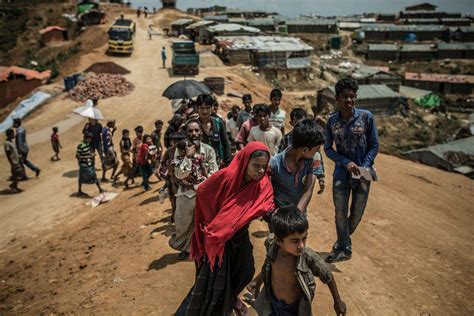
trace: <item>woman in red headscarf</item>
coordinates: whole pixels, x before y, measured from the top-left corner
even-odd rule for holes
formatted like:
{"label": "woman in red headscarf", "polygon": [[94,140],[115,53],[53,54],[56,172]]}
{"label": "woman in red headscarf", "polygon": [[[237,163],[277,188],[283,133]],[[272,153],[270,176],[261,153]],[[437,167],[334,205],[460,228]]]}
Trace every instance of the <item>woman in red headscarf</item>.
{"label": "woman in red headscarf", "polygon": [[191,245],[191,255],[196,263],[197,271],[195,284],[177,311],[175,315],[230,315],[234,309],[238,315],[245,315],[243,303],[237,298],[239,294],[252,279],[255,271],[252,247],[248,232],[248,228],[251,221],[265,215],[273,209],[273,189],[267,173],[267,168],[270,157],[269,149],[261,142],[251,142],[242,150],[238,153],[229,166],[215,173],[200,185],[197,191],[195,211],[195,230]]}

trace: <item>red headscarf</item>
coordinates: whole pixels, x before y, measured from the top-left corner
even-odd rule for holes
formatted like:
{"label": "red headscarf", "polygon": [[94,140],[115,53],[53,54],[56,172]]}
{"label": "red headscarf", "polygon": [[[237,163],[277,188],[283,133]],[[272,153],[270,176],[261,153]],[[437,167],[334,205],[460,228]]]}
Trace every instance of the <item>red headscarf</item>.
{"label": "red headscarf", "polygon": [[242,186],[251,154],[256,151],[262,150],[269,153],[267,146],[260,142],[251,142],[237,154],[229,166],[215,173],[198,187],[196,198],[195,213],[195,230],[191,245],[191,256],[198,262],[202,259],[203,255],[207,255],[212,270],[217,257],[222,264],[225,244],[238,231],[253,220],[264,215],[274,207],[273,190],[271,182],[267,174],[259,181],[252,181]]}

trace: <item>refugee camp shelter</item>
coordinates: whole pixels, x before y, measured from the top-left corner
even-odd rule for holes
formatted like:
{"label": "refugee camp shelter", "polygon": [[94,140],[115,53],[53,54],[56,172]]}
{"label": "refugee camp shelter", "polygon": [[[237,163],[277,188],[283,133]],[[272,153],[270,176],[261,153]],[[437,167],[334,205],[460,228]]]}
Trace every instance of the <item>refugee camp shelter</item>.
{"label": "refugee camp shelter", "polygon": [[[400,95],[385,85],[372,84],[370,85],[360,85],[357,94],[357,107],[359,108],[368,110],[374,114],[378,115],[385,114],[389,114],[396,110],[399,104],[400,99]],[[317,103],[320,111],[329,107],[330,111],[335,111],[334,105],[336,104],[335,87],[331,86],[318,91],[317,94]]]}
{"label": "refugee camp shelter", "polygon": [[219,55],[226,61],[232,64],[240,64],[238,63],[251,64],[257,66],[262,70],[269,69],[305,69],[309,68],[311,64],[310,57],[313,48],[302,41],[301,39],[292,37],[268,36],[230,36],[228,37],[216,37],[216,49]]}
{"label": "refugee camp shelter", "polygon": [[412,5],[405,7],[405,11],[436,11],[437,7],[437,6],[430,3],[424,2],[425,3],[421,3],[413,5]]}
{"label": "refugee camp shelter", "polygon": [[0,70],[0,95],[2,96],[0,99],[0,108],[4,107],[11,102],[15,101],[18,98],[26,95],[39,86],[51,76],[51,71],[47,70],[40,73],[40,72],[34,70],[13,66],[1,69]]}
{"label": "refugee camp shelter", "polygon": [[474,42],[474,26],[465,26],[463,27],[451,28],[451,32],[453,40],[465,42]]}
{"label": "refugee camp shelter", "polygon": [[474,136],[453,141],[447,143],[409,151],[404,154],[410,159],[419,161],[427,165],[446,170],[458,172],[471,177],[474,175],[474,170],[472,167],[473,162],[471,157],[474,157]]}
{"label": "refugee camp shelter", "polygon": [[231,23],[233,22],[229,22],[229,17],[226,15],[206,15],[205,17],[204,15],[204,20],[208,21],[212,21],[218,23]]}
{"label": "refugee camp shelter", "polygon": [[176,20],[171,23],[171,30],[173,35],[175,36],[179,36],[182,34],[188,35],[191,32],[189,31],[185,28],[195,22],[193,21],[195,20],[186,18],[182,18],[177,20]]}
{"label": "refugee camp shelter", "polygon": [[384,24],[366,24],[361,27],[361,29],[365,34],[365,39],[369,41],[400,41],[405,39],[413,33],[418,41],[429,41],[434,39],[447,40],[449,39],[449,28],[441,25],[406,25]]}
{"label": "refugee camp shelter", "polygon": [[432,93],[432,91],[420,89],[412,87],[400,85],[399,92],[402,96],[407,98],[410,99],[422,98]]}
{"label": "refugee camp shelter", "polygon": [[427,61],[431,60],[435,58],[435,49],[429,44],[403,44],[400,50],[399,55],[399,59],[401,62],[412,61]]}
{"label": "refugee camp shelter", "polygon": [[449,26],[470,26],[471,24],[471,20],[467,18],[441,18],[440,21],[442,25]]}
{"label": "refugee camp shelter", "polygon": [[202,44],[206,44],[210,43],[210,39],[209,34],[206,30],[206,27],[213,25],[217,24],[216,23],[215,21],[201,20],[186,26],[186,30],[190,31],[189,37],[194,41],[196,41]]}
{"label": "refugee camp shelter", "polygon": [[397,14],[393,13],[378,13],[376,19],[377,21],[383,23],[394,23],[397,19]]}
{"label": "refugee camp shelter", "polygon": [[401,77],[398,75],[389,71],[387,67],[377,67],[367,66],[361,63],[351,74],[351,76],[358,81],[359,85],[383,84],[387,86],[394,91],[398,91],[401,84]]}
{"label": "refugee camp shelter", "polygon": [[466,75],[433,74],[429,73],[414,73],[406,72],[404,80],[405,85],[421,89],[448,94],[472,94],[474,86],[474,76]]}
{"label": "refugee camp shelter", "polygon": [[404,24],[413,25],[435,25],[440,23],[440,20],[436,18],[425,19],[411,18],[410,19],[406,19],[402,20],[403,25]]}
{"label": "refugee camp shelter", "polygon": [[289,20],[286,22],[287,30],[289,34],[296,33],[318,33],[333,34],[338,32],[337,20],[333,19],[306,18],[299,17],[299,18]]}
{"label": "refugee camp shelter", "polygon": [[247,25],[253,27],[257,28],[263,32],[275,32],[276,30],[276,23],[277,21],[271,18],[259,18],[255,19],[251,19],[247,21]]}
{"label": "refugee camp shelter", "polygon": [[206,28],[205,32],[207,32],[206,36],[210,36],[211,42],[215,37],[220,36],[218,37],[225,36],[254,36],[259,35],[261,31],[257,28],[236,24],[229,23],[227,24],[219,24],[210,26]]}
{"label": "refugee camp shelter", "polygon": [[42,45],[47,45],[48,43],[59,42],[67,41],[68,39],[68,34],[66,29],[59,26],[49,26],[45,28],[38,31],[41,36],[41,37],[40,41]]}
{"label": "refugee camp shelter", "polygon": [[474,43],[457,43],[454,42],[450,43],[440,43],[437,45],[438,51],[438,59],[474,59]]}
{"label": "refugee camp shelter", "polygon": [[162,4],[162,8],[165,9],[176,9],[176,0],[161,0]]}
{"label": "refugee camp shelter", "polygon": [[370,60],[393,61],[397,60],[398,58],[398,48],[397,44],[369,44],[367,54],[367,59]]}

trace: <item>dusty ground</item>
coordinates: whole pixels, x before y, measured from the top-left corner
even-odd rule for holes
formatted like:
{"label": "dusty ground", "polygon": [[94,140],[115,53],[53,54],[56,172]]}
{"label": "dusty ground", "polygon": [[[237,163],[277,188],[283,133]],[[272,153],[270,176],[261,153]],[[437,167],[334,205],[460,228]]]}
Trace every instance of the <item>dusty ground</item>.
{"label": "dusty ground", "polygon": [[[193,282],[193,264],[189,262],[176,262],[176,253],[167,244],[173,229],[169,222],[169,203],[159,204],[156,190],[143,194],[139,188],[123,191],[106,184],[106,189],[120,193],[116,200],[94,209],[84,206],[85,200],[69,196],[77,189],[77,166],[74,156],[75,147],[81,137],[81,123],[60,134],[64,147],[61,162],[50,163],[51,150],[48,141],[31,146],[31,160],[39,165],[43,171],[40,177],[20,184],[27,191],[12,196],[7,189],[0,192],[0,315],[33,314],[144,314],[167,315],[173,313]],[[474,259],[472,246],[474,199],[474,183],[465,177],[382,154],[376,159],[382,182],[373,185],[365,217],[354,237],[354,255],[352,260],[337,265],[334,270],[341,294],[347,304],[349,315],[470,315],[474,314],[473,293]],[[149,132],[155,119],[168,119],[171,115],[169,102],[160,96],[165,87],[179,78],[170,77],[168,70],[160,68],[159,47],[170,44],[168,39],[156,37],[148,41],[145,30],[149,22],[142,19],[138,22],[135,53],[130,57],[108,57],[104,55],[105,46],[81,57],[77,69],[84,69],[94,62],[113,60],[133,72],[125,77],[136,85],[135,91],[126,97],[116,97],[100,101],[99,106],[106,116],[116,118],[120,129],[142,124]],[[335,239],[334,216],[330,190],[333,164],[327,160],[328,188],[324,194],[314,196],[309,209],[310,233],[308,244],[319,251],[327,251]],[[208,76],[223,76],[230,82],[226,91],[238,89],[255,93],[257,101],[265,101],[271,88],[250,72],[240,67],[230,68],[202,68],[198,79]],[[75,104],[61,95],[24,123],[30,134],[66,119]],[[263,239],[266,234],[265,225],[257,221],[251,227],[257,269],[263,261]],[[329,290],[318,283],[318,298],[314,304],[316,315],[332,315],[332,305]],[[2,155],[0,188],[6,188],[9,169]],[[96,193],[96,187],[88,186],[85,192]],[[157,190],[162,184],[155,184]]]}

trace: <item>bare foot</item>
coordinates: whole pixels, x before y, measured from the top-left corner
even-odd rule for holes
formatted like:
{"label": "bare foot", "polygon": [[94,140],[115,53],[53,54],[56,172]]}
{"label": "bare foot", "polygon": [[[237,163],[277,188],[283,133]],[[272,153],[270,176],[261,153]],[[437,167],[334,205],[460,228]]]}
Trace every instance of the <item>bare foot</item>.
{"label": "bare foot", "polygon": [[237,298],[237,300],[234,306],[234,310],[238,316],[248,316],[248,309],[246,305],[239,299],[241,298]]}

